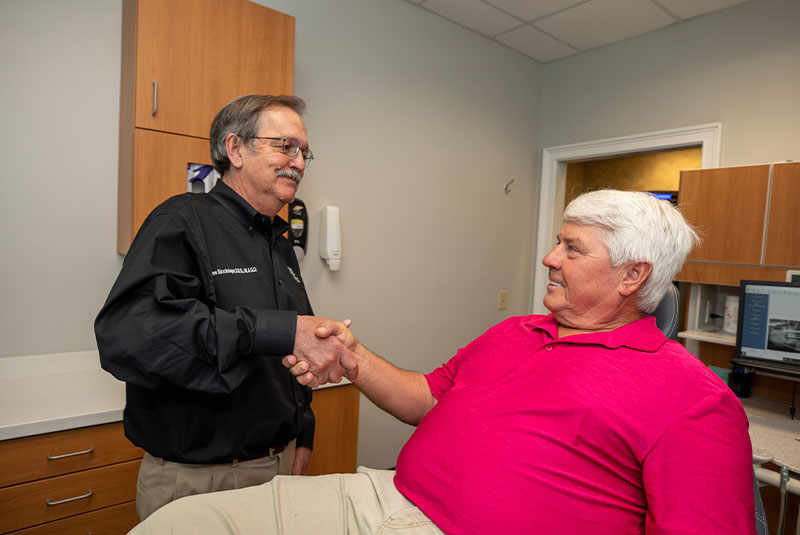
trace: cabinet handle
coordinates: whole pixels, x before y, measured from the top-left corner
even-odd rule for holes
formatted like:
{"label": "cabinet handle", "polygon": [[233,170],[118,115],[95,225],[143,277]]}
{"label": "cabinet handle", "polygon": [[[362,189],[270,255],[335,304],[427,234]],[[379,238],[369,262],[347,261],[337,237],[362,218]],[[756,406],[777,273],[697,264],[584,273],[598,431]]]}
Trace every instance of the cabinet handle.
{"label": "cabinet handle", "polygon": [[46,505],[53,506],[74,501],[90,497],[94,492],[90,489],[86,494],[52,502],[48,499],[46,499]]}
{"label": "cabinet handle", "polygon": [[53,456],[49,454],[47,456],[47,460],[53,460],[65,458],[79,455],[88,454],[93,451],[93,446],[90,446],[90,448],[86,450],[65,454]]}
{"label": "cabinet handle", "polygon": [[153,108],[152,115],[155,116],[157,112],[157,106],[158,90],[157,83],[158,82],[154,81],[152,82],[153,86]]}

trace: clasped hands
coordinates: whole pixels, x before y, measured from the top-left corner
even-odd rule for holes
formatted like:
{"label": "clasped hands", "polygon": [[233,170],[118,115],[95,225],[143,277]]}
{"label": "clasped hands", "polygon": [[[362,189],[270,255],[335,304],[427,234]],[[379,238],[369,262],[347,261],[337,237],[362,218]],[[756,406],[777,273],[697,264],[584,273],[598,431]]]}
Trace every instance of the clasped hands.
{"label": "clasped hands", "polygon": [[325,318],[312,316],[298,316],[294,350],[293,354],[285,356],[282,360],[283,365],[288,368],[300,384],[315,387],[330,382],[339,383],[344,376],[353,381],[358,374],[358,361],[353,351],[358,344],[358,340],[349,328],[351,320],[336,321]]}

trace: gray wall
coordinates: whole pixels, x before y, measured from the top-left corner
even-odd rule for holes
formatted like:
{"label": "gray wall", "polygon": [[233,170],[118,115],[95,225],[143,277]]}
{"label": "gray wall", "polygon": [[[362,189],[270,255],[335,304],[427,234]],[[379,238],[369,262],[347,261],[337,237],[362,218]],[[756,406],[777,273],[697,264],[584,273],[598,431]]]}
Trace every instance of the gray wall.
{"label": "gray wall", "polygon": [[796,0],[752,0],[744,4],[630,40],[547,65],[543,85],[543,105],[540,115],[540,140],[543,147],[635,134],[719,121],[723,123],[721,165],[728,166],[800,159],[800,3]]}
{"label": "gray wall", "polygon": [[104,0],[0,0],[0,121],[0,160],[2,164],[0,217],[0,356],[29,355],[95,349],[92,323],[121,265],[115,252],[116,187],[118,140],[121,22],[121,2]]}

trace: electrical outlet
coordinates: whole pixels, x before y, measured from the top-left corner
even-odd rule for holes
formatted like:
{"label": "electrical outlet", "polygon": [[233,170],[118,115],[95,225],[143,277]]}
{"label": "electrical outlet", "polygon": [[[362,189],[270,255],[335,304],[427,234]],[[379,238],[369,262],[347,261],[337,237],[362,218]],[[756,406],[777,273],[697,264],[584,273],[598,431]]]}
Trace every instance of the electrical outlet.
{"label": "electrical outlet", "polygon": [[505,290],[498,291],[497,310],[504,310],[507,308],[507,304],[508,292]]}

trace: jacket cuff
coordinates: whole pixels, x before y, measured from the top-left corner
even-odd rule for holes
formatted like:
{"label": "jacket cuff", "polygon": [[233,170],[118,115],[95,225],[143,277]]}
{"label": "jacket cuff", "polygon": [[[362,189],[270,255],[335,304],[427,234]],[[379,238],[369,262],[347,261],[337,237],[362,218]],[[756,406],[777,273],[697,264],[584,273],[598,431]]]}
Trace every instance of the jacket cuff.
{"label": "jacket cuff", "polygon": [[257,313],[255,334],[251,354],[258,355],[283,357],[293,352],[294,346],[297,322],[297,312],[280,310],[262,310]]}

